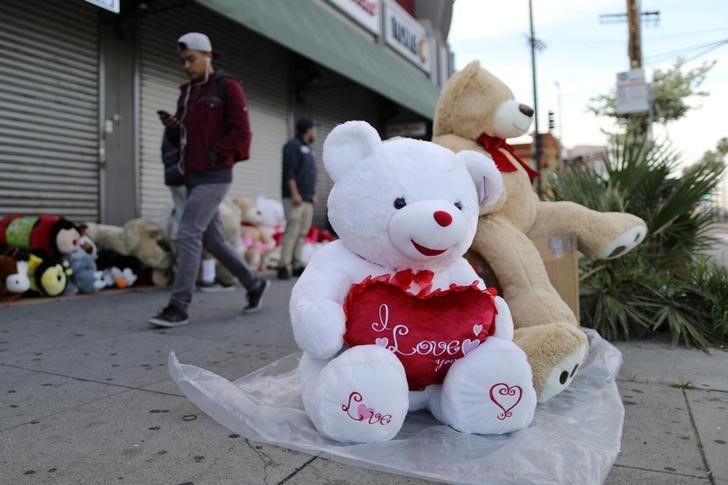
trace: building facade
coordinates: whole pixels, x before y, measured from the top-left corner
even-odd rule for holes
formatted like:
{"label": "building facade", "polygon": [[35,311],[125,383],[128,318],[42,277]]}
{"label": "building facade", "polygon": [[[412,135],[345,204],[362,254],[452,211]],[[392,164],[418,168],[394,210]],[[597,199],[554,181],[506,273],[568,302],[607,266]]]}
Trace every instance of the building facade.
{"label": "building facade", "polygon": [[[367,120],[384,136],[399,135],[429,138],[437,95],[453,68],[447,39],[453,0],[304,0],[273,2],[262,0],[3,0],[0,4],[0,48],[8,54],[0,69],[0,214],[62,214],[75,221],[99,221],[116,225],[139,216],[160,217],[172,205],[164,183],[160,155],[162,129],[156,110],[175,111],[179,87],[186,80],[176,54],[176,38],[188,31],[206,32],[222,56],[214,64],[241,79],[248,98],[253,135],[251,160],[237,164],[231,195],[280,197],[281,147],[292,134],[295,118],[306,114],[318,122],[319,135],[314,147],[319,164],[319,200],[324,201],[332,183],[323,170],[321,152],[323,139],[335,125],[350,119]],[[325,224],[325,203],[318,204],[316,222]]]}
{"label": "building facade", "polygon": [[[539,166],[542,174],[560,171],[562,166],[561,159],[561,144],[559,139],[554,136],[551,132],[540,134],[541,142],[540,164]],[[528,161],[535,169],[534,143],[513,144],[515,154],[523,160]]]}

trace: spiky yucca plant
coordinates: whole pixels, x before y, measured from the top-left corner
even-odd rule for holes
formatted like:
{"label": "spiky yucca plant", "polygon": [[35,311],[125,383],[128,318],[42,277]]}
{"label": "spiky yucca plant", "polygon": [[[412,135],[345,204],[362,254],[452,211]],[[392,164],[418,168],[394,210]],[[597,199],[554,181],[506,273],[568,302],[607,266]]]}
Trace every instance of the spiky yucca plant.
{"label": "spiky yucca plant", "polygon": [[614,137],[609,150],[607,162],[607,177],[601,177],[591,169],[578,169],[553,175],[550,181],[554,200],[570,200],[599,211],[626,211],[643,218],[648,226],[649,234],[640,246],[621,258],[609,261],[583,261],[581,267],[581,318],[584,325],[595,328],[608,339],[618,339],[644,335],[653,332],[670,331],[673,344],[680,342],[702,348],[727,341],[728,333],[728,312],[716,324],[715,301],[728,293],[728,289],[721,286],[722,277],[728,283],[728,271],[705,267],[699,273],[697,255],[712,242],[706,232],[715,215],[702,205],[703,195],[714,191],[726,170],[723,161],[704,160],[689,167],[679,176],[675,176],[681,157],[666,143],[660,144],[623,137]]}

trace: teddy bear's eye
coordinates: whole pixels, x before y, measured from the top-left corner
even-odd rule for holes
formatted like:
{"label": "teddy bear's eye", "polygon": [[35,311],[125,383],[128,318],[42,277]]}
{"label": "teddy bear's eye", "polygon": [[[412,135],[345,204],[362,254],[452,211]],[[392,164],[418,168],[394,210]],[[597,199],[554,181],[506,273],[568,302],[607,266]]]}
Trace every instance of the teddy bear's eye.
{"label": "teddy bear's eye", "polygon": [[398,197],[394,202],[394,208],[398,210],[403,208],[407,205],[406,200],[402,197]]}
{"label": "teddy bear's eye", "polygon": [[461,202],[457,201],[459,202],[455,202],[454,204],[456,208],[462,211],[463,207]]}

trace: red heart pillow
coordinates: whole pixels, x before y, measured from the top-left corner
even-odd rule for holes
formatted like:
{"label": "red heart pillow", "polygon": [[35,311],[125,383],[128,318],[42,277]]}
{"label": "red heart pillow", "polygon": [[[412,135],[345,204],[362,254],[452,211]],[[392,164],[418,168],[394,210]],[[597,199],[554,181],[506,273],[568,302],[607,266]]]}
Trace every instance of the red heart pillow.
{"label": "red heart pillow", "polygon": [[441,383],[452,363],[474,349],[494,332],[496,309],[494,299],[495,293],[492,289],[482,290],[477,287],[477,281],[470,286],[452,286],[447,290],[414,295],[406,292],[401,283],[401,278],[382,277],[368,278],[351,288],[344,307],[347,318],[345,341],[349,346],[375,344],[382,346],[395,353],[404,366],[410,390],[422,390],[428,385]]}

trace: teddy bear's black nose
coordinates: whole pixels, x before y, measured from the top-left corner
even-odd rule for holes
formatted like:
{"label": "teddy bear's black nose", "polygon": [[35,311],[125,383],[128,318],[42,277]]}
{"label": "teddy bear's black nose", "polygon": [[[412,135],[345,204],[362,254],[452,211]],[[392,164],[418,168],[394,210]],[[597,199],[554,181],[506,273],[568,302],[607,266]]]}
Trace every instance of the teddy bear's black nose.
{"label": "teddy bear's black nose", "polygon": [[519,107],[519,111],[525,115],[529,117],[530,117],[534,114],[534,110],[530,107],[526,105],[520,103]]}

